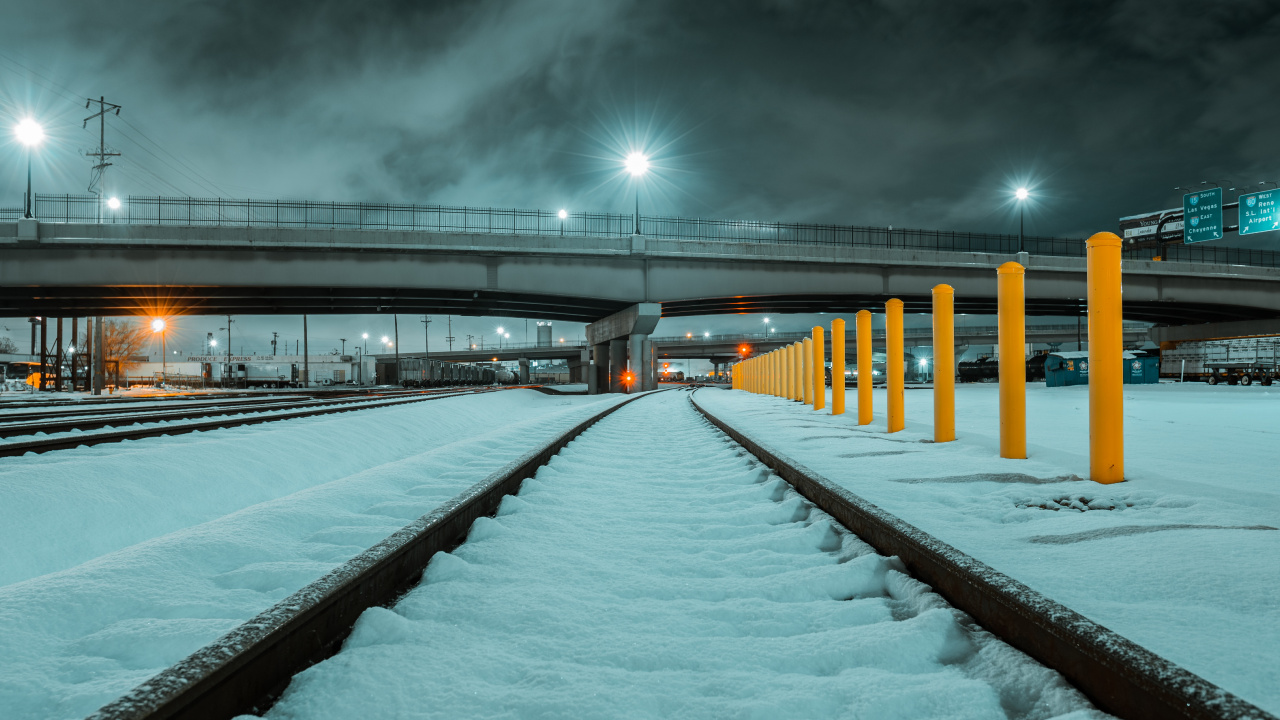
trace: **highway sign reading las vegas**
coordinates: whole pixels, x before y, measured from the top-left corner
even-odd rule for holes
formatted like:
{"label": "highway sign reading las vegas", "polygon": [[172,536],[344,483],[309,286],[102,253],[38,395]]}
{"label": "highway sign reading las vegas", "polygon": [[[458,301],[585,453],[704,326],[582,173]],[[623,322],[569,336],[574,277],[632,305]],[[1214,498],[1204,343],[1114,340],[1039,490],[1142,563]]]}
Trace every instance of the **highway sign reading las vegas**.
{"label": "highway sign reading las vegas", "polygon": [[1240,235],[1280,230],[1280,190],[1269,190],[1239,195],[1239,231]]}
{"label": "highway sign reading las vegas", "polygon": [[1218,187],[1183,195],[1184,226],[1183,224],[1184,240],[1185,244],[1221,239],[1223,235],[1222,189]]}

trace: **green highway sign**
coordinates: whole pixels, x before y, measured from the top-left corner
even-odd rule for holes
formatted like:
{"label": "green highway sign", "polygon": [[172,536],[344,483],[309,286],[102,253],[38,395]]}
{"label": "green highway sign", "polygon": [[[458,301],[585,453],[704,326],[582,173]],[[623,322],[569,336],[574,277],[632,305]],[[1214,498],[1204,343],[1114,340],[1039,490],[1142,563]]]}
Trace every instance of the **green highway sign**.
{"label": "green highway sign", "polygon": [[1269,190],[1239,195],[1239,234],[1242,235],[1280,230],[1280,190]]}
{"label": "green highway sign", "polygon": [[1217,187],[1183,195],[1183,204],[1184,222],[1183,226],[1184,240],[1185,244],[1221,239],[1223,235],[1222,189]]}

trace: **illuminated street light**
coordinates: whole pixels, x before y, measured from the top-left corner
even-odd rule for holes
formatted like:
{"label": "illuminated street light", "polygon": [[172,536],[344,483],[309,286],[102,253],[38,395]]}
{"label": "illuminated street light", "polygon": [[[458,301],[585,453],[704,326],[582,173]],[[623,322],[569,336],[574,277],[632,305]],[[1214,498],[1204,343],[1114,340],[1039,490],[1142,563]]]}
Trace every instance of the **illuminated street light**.
{"label": "illuminated street light", "polygon": [[1019,213],[1020,219],[1019,232],[1018,253],[1024,252],[1024,214],[1025,202],[1029,196],[1029,190],[1025,187],[1019,187],[1015,192],[1015,196],[1018,201]]}
{"label": "illuminated street light", "polygon": [[560,209],[558,212],[559,219],[564,220],[568,218],[568,213],[566,209]]}
{"label": "illuminated street light", "polygon": [[27,147],[28,153],[28,174],[27,191],[24,206],[24,218],[32,219],[32,158],[35,147],[42,143],[45,138],[43,128],[32,119],[28,118],[19,122],[14,129],[15,135],[19,142]]}
{"label": "illuminated street light", "polygon": [[118,210],[121,206],[121,201],[116,197],[112,197],[107,200],[107,206],[112,210]]}
{"label": "illuminated street light", "polygon": [[151,324],[152,331],[160,334],[162,343],[162,383],[167,377],[167,353],[165,332],[166,326],[165,320],[161,318],[154,318]]}
{"label": "illuminated street light", "polygon": [[639,208],[639,181],[644,174],[649,170],[650,164],[648,156],[638,151],[633,151],[626,156],[624,161],[624,165],[628,173],[632,176],[635,181],[635,197],[636,203],[635,208],[635,234],[640,235]]}
{"label": "illuminated street light", "polygon": [[711,332],[707,331],[705,332],[704,333],[704,338],[708,338],[710,337],[710,333]]}

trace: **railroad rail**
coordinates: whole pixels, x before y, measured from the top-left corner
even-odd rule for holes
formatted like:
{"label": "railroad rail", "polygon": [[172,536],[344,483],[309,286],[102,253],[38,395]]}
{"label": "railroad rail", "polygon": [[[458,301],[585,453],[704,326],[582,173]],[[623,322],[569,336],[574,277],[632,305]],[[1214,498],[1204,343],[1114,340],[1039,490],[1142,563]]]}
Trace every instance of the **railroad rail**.
{"label": "railroad rail", "polygon": [[1100,709],[1126,720],[1165,720],[1171,718],[1231,720],[1277,720],[1275,716],[1075,612],[874,505],[710,413],[691,397],[692,404],[704,417],[795,488],[802,495],[884,556],[898,556],[913,577],[927,584],[953,606],[971,615],[983,628],[1063,676],[1084,693]]}
{"label": "railroad rail", "polygon": [[[367,400],[344,400],[327,402],[323,406],[250,415],[230,415],[216,420],[176,424],[157,424],[143,427],[116,429],[105,432],[79,434],[4,443],[0,443],[0,457],[18,456],[28,453],[39,453],[122,441],[219,429],[368,409],[389,407],[438,399],[490,392],[499,389],[486,387],[451,390],[418,391],[411,397],[376,398]],[[127,417],[115,417],[112,421],[118,423]],[[504,389],[515,389],[526,386],[512,386]]]}

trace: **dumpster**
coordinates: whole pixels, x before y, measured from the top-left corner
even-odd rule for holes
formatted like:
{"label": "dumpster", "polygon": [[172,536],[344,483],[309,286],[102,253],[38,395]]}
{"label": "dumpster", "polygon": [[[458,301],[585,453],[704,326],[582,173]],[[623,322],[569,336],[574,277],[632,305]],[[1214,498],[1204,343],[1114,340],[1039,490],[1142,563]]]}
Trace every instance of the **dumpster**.
{"label": "dumpster", "polygon": [[[1051,387],[1088,384],[1089,360],[1087,351],[1051,353],[1045,361],[1046,386]],[[1124,383],[1131,384],[1157,383],[1159,371],[1159,356],[1142,355],[1127,351],[1122,354],[1124,365]]]}

